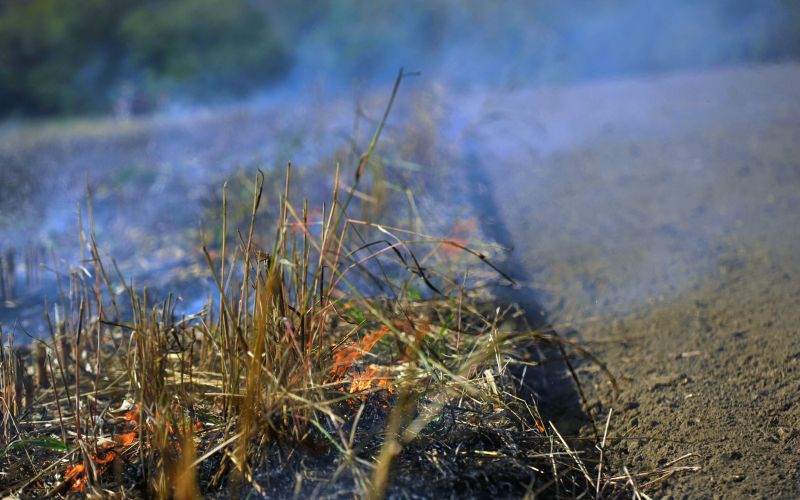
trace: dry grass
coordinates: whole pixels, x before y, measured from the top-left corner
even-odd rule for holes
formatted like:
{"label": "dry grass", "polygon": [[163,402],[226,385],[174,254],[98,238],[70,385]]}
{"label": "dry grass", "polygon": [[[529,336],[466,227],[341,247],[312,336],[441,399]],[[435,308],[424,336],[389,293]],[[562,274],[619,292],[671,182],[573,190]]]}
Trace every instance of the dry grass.
{"label": "dry grass", "polygon": [[[639,475],[610,476],[600,461],[573,447],[539,413],[517,374],[541,361],[531,357],[530,345],[560,342],[553,334],[530,330],[518,309],[494,307],[485,292],[464,290],[465,276],[441,271],[456,252],[503,276],[485,255],[458,238],[438,238],[375,222],[382,165],[373,156],[403,76],[401,72],[375,136],[346,183],[337,172],[329,202],[319,207],[291,204],[292,168],[288,168],[270,249],[255,244],[265,179],[260,172],[253,181],[249,223],[244,229],[228,227],[228,193],[224,189],[220,246],[202,249],[215,287],[206,306],[195,314],[179,316],[175,296],[156,300],[104,264],[91,227],[85,237],[86,263],[61,275],[62,301],[52,307],[51,338],[20,354],[10,341],[0,357],[0,399],[4,447],[0,487],[4,495],[37,496],[79,492],[95,496],[194,498],[203,495],[352,496],[383,498],[393,489],[428,496],[460,486],[464,495],[614,495],[627,484],[637,492],[635,479],[658,480]],[[23,357],[35,368],[35,383],[26,372]],[[362,198],[360,219],[350,217]],[[124,287],[124,300],[113,291]],[[369,176],[371,189],[361,190]]]}

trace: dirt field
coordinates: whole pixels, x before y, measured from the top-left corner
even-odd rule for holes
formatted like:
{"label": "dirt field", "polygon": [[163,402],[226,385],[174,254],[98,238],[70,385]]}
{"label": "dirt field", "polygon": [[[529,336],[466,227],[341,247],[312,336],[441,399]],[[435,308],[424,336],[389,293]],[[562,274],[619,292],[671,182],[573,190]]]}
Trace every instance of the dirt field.
{"label": "dirt field", "polygon": [[558,328],[588,342],[619,378],[621,393],[615,401],[606,379],[587,363],[582,367],[600,421],[614,408],[609,432],[615,443],[615,460],[633,470],[647,470],[688,453],[698,454],[689,461],[703,467],[700,472],[682,472],[662,481],[658,497],[794,497],[800,493],[800,176],[800,65],[788,64],[582,85],[565,89],[524,90],[485,99],[468,132],[466,161],[480,164],[489,193],[499,212],[487,225],[498,224],[514,248],[510,261],[524,268],[518,270],[539,293],[538,301]]}

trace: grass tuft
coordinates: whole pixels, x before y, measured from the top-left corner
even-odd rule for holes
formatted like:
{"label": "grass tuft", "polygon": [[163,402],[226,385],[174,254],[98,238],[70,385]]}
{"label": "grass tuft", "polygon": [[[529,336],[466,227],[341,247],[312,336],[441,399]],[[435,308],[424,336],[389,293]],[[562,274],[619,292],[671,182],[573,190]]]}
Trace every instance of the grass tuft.
{"label": "grass tuft", "polygon": [[[64,274],[68,285],[49,319],[51,338],[26,355],[35,367],[35,384],[24,368],[23,356],[9,341],[0,358],[0,399],[5,462],[16,461],[0,479],[3,495],[83,494],[167,498],[196,498],[203,494],[385,497],[395,487],[425,495],[454,488],[455,481],[464,481],[464,494],[533,495],[544,492],[599,495],[614,490],[614,484],[634,481],[631,476],[611,478],[599,464],[594,475],[590,457],[575,449],[541,415],[524,388],[524,370],[540,362],[531,356],[530,345],[559,342],[554,336],[525,327],[519,309],[497,307],[484,291],[465,289],[466,278],[444,272],[457,253],[510,280],[488,257],[458,237],[437,238],[418,231],[375,222],[380,189],[362,197],[360,187],[372,171],[374,188],[383,174],[375,151],[405,73],[401,70],[373,139],[346,183],[338,167],[328,202],[319,207],[292,203],[292,169],[290,164],[274,215],[271,246],[259,246],[265,175],[255,174],[247,227],[231,230],[227,185],[222,190],[221,233],[216,245],[201,248],[214,287],[204,308],[189,315],[179,314],[179,301],[173,294],[159,299],[120,276],[112,279],[96,243],[93,222],[81,238],[89,252],[81,265]],[[420,475],[436,479],[434,487],[407,480]]]}

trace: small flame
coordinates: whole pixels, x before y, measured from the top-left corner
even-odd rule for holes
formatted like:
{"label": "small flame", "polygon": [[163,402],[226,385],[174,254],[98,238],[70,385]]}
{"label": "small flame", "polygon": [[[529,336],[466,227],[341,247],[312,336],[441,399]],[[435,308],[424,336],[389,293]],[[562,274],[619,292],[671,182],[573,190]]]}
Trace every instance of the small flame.
{"label": "small flame", "polygon": [[355,362],[356,362],[372,349],[374,346],[390,329],[385,325],[380,328],[368,334],[357,343],[343,348],[334,354],[334,363],[330,373],[331,379],[335,381],[342,380]]}
{"label": "small flame", "polygon": [[394,394],[394,387],[389,367],[374,365],[369,365],[363,373],[354,375],[352,379],[349,392],[352,393],[370,390],[374,387],[387,390],[390,394]]}
{"label": "small flame", "polygon": [[105,456],[101,458],[97,456],[98,455],[93,456],[93,460],[97,465],[102,465],[110,463],[115,459],[116,455],[114,451],[108,451]]}
{"label": "small flame", "polygon": [[137,432],[132,432],[124,433],[115,435],[115,439],[117,443],[121,446],[131,446],[135,441],[137,437]]}
{"label": "small flame", "polygon": [[85,468],[83,464],[78,464],[74,465],[68,464],[65,473],[65,480],[71,483],[71,491],[81,492],[84,491],[88,479]]}
{"label": "small flame", "polygon": [[123,421],[124,420],[128,422],[132,422],[138,425],[141,408],[141,403],[137,403],[134,409],[127,411],[123,417]]}

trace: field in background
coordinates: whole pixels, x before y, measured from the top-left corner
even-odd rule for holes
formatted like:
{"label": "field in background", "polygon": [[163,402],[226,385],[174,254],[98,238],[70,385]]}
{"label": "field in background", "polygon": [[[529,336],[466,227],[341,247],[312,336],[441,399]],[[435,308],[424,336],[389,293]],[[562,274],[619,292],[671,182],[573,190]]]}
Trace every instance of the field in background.
{"label": "field in background", "polygon": [[341,96],[356,88],[390,84],[393,72],[401,65],[460,89],[479,86],[508,87],[533,84],[578,82],[618,76],[652,74],[727,65],[788,60],[800,57],[800,7],[789,1],[714,0],[701,3],[679,0],[657,7],[645,0],[578,2],[551,1],[490,3],[470,0],[455,8],[445,1],[373,2],[315,0],[301,3],[282,0],[169,0],[157,2],[133,0],[82,2],[80,8],[55,0],[11,0],[0,5],[0,113],[2,117],[53,116],[114,113],[124,115],[233,102],[256,95],[292,94],[305,85],[316,85],[327,94]]}

